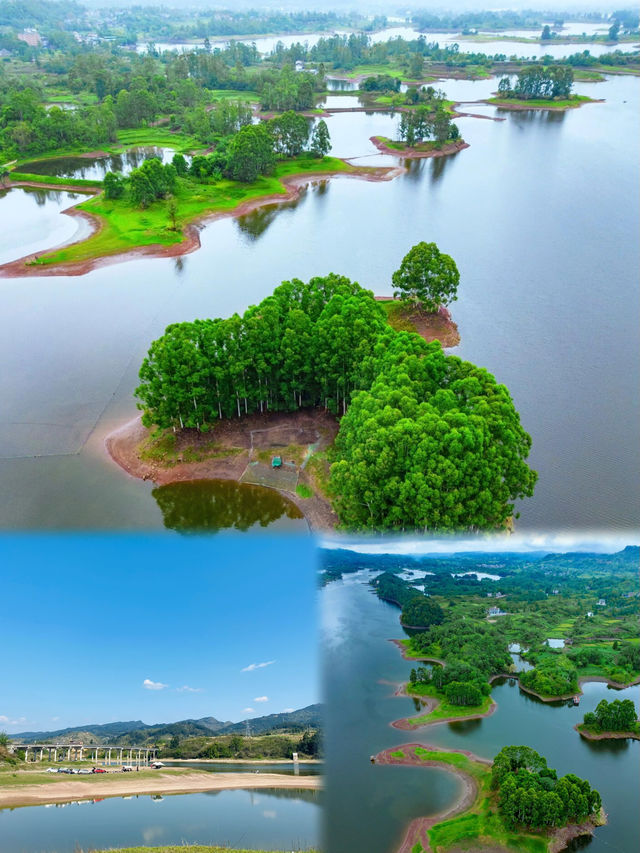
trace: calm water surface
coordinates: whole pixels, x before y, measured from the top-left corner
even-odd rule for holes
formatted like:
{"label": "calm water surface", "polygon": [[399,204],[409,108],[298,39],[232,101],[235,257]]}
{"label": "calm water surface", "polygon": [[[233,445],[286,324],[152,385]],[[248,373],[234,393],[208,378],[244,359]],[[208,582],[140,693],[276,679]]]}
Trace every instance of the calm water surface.
{"label": "calm water surface", "polygon": [[170,163],[175,152],[173,149],[153,146],[131,148],[120,154],[91,158],[77,156],[59,157],[24,163],[20,168],[23,173],[51,176],[65,177],[88,180],[102,180],[107,172],[117,172],[127,175],[135,168],[139,167],[147,159],[154,157],[159,159],[164,163]]}
{"label": "calm water surface", "polygon": [[368,587],[368,573],[362,572],[326,586],[321,592],[325,663],[325,693],[327,706],[326,771],[332,782],[326,793],[327,841],[325,853],[393,853],[410,818],[433,814],[450,805],[458,793],[457,782],[435,768],[373,767],[368,758],[384,748],[413,741],[438,745],[443,748],[466,749],[490,759],[505,745],[525,744],[542,753],[561,775],[572,771],[588,780],[601,792],[609,821],[588,845],[590,853],[629,853],[637,848],[640,836],[637,818],[637,802],[640,791],[640,741],[585,742],[572,727],[602,699],[631,698],[639,705],[640,687],[615,692],[602,683],[586,683],[579,707],[569,703],[543,703],[520,691],[515,682],[507,680],[494,686],[492,695],[499,707],[492,716],[480,720],[434,726],[409,733],[390,728],[390,721],[415,713],[414,700],[393,695],[397,685],[407,681],[411,666],[387,639],[402,636],[398,608],[377,599]]}
{"label": "calm water surface", "polygon": [[[240,220],[219,220],[202,231],[202,250],[180,259],[142,259],[100,269],[84,276],[0,280],[4,307],[0,317],[0,526],[7,528],[162,528],[165,520],[149,484],[127,477],[104,456],[103,441],[107,432],[136,414],[133,396],[139,365],[151,341],[171,322],[240,312],[266,296],[282,280],[295,276],[305,279],[331,271],[344,273],[381,294],[391,293],[391,274],[411,244],[431,239],[457,260],[462,284],[452,313],[463,338],[457,353],[488,369],[509,388],[533,441],[531,463],[541,474],[534,498],[521,503],[519,529],[636,528],[638,516],[637,385],[638,166],[634,142],[638,137],[640,80],[618,76],[599,84],[581,84],[577,91],[607,100],[566,113],[500,113],[504,122],[462,117],[457,123],[471,147],[452,157],[408,162],[408,172],[392,181],[377,183],[346,179],[318,182],[293,203],[268,207]],[[9,256],[24,255],[23,223],[37,212],[51,228],[51,243],[59,242],[58,229],[78,226],[60,213],[69,200],[64,194],[44,195],[40,207],[23,190],[12,190],[0,198],[0,239]],[[388,114],[338,114],[327,119],[336,153],[369,164],[398,162],[378,154],[368,137],[393,133],[398,119]],[[495,81],[461,82],[472,100],[495,88]],[[497,116],[495,107],[475,107],[471,111]]]}
{"label": "calm water surface", "polygon": [[236,790],[165,796],[142,795],[0,811],[0,852],[5,853],[73,853],[78,850],[151,845],[201,844],[272,850],[305,850],[319,845],[320,827],[320,795],[317,791],[264,789],[255,791]]}
{"label": "calm water surface", "polygon": [[270,773],[277,773],[281,775],[289,775],[312,776],[323,774],[323,767],[322,763],[304,762],[299,762],[297,766],[292,762],[284,763],[264,761],[257,765],[251,762],[195,762],[165,761],[166,766],[176,766],[196,769],[209,772],[223,773],[238,772],[245,773],[249,772]]}

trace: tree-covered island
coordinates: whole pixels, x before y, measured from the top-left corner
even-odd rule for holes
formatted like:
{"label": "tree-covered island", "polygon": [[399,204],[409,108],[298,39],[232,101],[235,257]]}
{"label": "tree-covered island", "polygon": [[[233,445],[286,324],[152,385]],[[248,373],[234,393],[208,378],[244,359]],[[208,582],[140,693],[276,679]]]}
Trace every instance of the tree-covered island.
{"label": "tree-covered island", "polygon": [[545,758],[528,746],[504,746],[491,762],[478,757],[467,751],[452,749],[445,751],[435,746],[411,743],[382,751],[373,760],[376,765],[394,765],[418,767],[439,767],[457,776],[462,784],[462,792],[457,802],[445,812],[430,818],[416,818],[408,828],[400,851],[443,853],[449,850],[472,849],[478,851],[524,849],[544,853],[563,849],[575,838],[592,835],[597,827],[606,823],[600,795],[587,781],[571,773],[559,778],[557,772],[548,766]]}
{"label": "tree-covered island", "polygon": [[640,740],[640,724],[637,711],[632,700],[614,700],[610,702],[604,699],[599,702],[594,712],[587,712],[584,716],[583,722],[575,727],[583,737],[594,740],[607,739],[624,739],[628,738]]}
{"label": "tree-covered island", "polygon": [[[508,390],[483,369],[443,352],[439,341],[429,343],[414,332],[391,328],[385,310],[369,291],[342,276],[333,274],[304,283],[298,280],[284,282],[268,297],[239,316],[174,324],[152,344],[140,370],[141,383],[136,392],[144,426],[154,430],[155,442],[179,435],[207,436],[215,456],[216,431],[230,421],[242,428],[243,419],[263,418],[263,432],[270,419],[289,412],[294,425],[297,415],[312,411],[333,421],[335,439],[319,454],[311,441],[303,451],[299,466],[315,474],[305,485],[329,499],[341,526],[351,530],[496,530],[504,527],[515,513],[513,501],[532,494],[537,475],[526,465],[531,441],[521,424]],[[455,263],[432,244],[421,244],[406,257],[414,262],[399,271],[398,288],[414,306],[416,297],[427,312],[440,300],[451,301],[458,283]],[[277,488],[287,471],[270,470],[270,460],[249,457],[251,473],[263,470],[263,483]],[[418,275],[418,260],[430,267]]]}

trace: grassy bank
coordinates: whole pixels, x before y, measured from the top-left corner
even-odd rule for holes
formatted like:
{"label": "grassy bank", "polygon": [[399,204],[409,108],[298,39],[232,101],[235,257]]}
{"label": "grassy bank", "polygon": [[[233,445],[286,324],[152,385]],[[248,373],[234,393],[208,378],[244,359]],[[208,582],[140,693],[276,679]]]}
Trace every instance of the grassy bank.
{"label": "grassy bank", "polygon": [[[288,192],[282,181],[287,178],[315,174],[355,173],[366,174],[372,170],[352,166],[340,159],[328,157],[321,160],[310,158],[298,158],[279,163],[272,176],[263,176],[251,183],[241,183],[224,179],[212,184],[200,183],[187,178],[178,180],[174,196],[176,204],[175,227],[169,214],[169,201],[159,200],[142,210],[127,198],[108,200],[101,195],[79,204],[77,208],[95,217],[100,224],[100,229],[84,241],[40,255],[36,265],[49,265],[90,260],[126,252],[149,245],[169,246],[182,242],[185,238],[183,229],[192,222],[210,215],[232,213],[243,204],[271,196],[287,196]],[[156,137],[155,144],[161,144]]]}
{"label": "grassy bank", "polygon": [[102,188],[102,182],[97,180],[78,179],[38,174],[13,171],[11,174],[11,180],[15,182],[19,182],[23,181],[49,185],[57,185],[65,187],[76,187],[80,190],[84,188],[89,190]]}
{"label": "grassy bank", "polygon": [[597,103],[597,101],[586,96],[574,95],[566,99],[534,99],[522,100],[514,98],[509,98],[493,97],[486,100],[486,103],[506,108],[517,109],[540,109],[565,110],[579,107],[586,103]]}
{"label": "grassy bank", "polygon": [[[167,846],[163,845],[162,847],[145,847],[111,848],[102,851],[94,850],[87,851],[87,853],[266,853],[266,851],[241,849],[215,846],[191,845]],[[304,853],[318,853],[320,851],[308,850]]]}
{"label": "grassy bank", "polygon": [[433,698],[439,700],[439,704],[429,713],[406,719],[409,724],[419,726],[444,720],[455,719],[464,719],[472,716],[487,714],[493,701],[490,696],[483,697],[482,704],[475,706],[467,706],[453,705],[448,702],[443,694],[430,684],[407,684],[407,692],[409,696]]}

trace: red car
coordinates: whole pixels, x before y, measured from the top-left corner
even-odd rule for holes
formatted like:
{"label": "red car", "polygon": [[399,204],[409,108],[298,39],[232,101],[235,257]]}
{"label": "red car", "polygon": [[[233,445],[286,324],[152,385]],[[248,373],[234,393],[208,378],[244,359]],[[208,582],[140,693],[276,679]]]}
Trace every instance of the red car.
{"label": "red car", "polygon": [[95,767],[94,769],[93,767],[93,773],[105,773],[108,772],[104,769],[99,767]]}

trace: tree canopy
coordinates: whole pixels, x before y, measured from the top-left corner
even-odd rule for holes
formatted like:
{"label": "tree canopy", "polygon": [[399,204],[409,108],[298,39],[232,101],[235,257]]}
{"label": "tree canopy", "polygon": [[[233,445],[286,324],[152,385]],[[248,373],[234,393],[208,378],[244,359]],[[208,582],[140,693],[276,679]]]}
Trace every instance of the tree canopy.
{"label": "tree canopy", "polygon": [[440,252],[435,243],[420,242],[414,246],[403,259],[399,269],[392,274],[392,281],[395,289],[394,296],[416,307],[423,307],[430,312],[436,312],[440,305],[446,305],[456,300],[460,276],[454,260],[448,255]]}
{"label": "tree canopy", "polygon": [[144,425],[207,431],[219,420],[259,411],[291,411],[307,406],[321,406],[342,418],[331,458],[330,493],[342,525],[354,529],[405,530],[493,529],[502,525],[513,512],[512,500],[532,493],[537,475],[525,464],[532,440],[522,428],[508,391],[485,370],[444,353],[438,343],[428,344],[415,333],[393,331],[372,294],[344,277],[333,274],[304,283],[298,280],[286,281],[259,305],[250,307],[243,316],[174,324],[152,345],[140,371],[141,384],[137,390]]}

